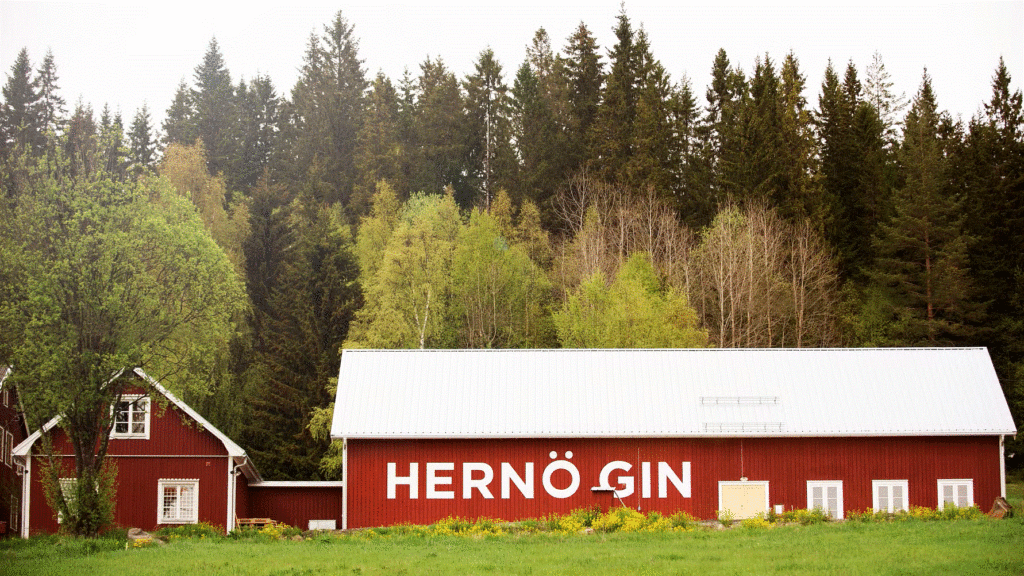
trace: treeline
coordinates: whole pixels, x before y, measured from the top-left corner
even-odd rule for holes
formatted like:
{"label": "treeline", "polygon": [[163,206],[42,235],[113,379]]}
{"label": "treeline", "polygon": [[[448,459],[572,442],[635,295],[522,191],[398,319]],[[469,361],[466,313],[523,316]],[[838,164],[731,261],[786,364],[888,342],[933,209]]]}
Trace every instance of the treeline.
{"label": "treeline", "polygon": [[878,54],[866,68],[828,66],[816,104],[806,100],[806,79],[795,54],[757,57],[750,72],[733,65],[722,49],[711,64],[711,80],[701,100],[686,77],[674,81],[652,53],[645,33],[623,12],[617,17],[615,45],[604,51],[582,22],[559,50],[540,28],[515,73],[507,75],[490,50],[481,51],[473,72],[461,80],[436,57],[398,79],[366,75],[353,26],[340,14],[308,40],[298,82],[283,96],[267,76],[234,81],[214,39],[190,82],[181,81],[160,131],[144,106],[126,127],[120,115],[79,102],[67,113],[51,53],[35,71],[23,49],[7,77],[0,120],[3,188],[8,203],[41,164],[121,182],[161,176],[193,201],[212,236],[231,259],[247,287],[247,310],[212,395],[189,399],[246,447],[268,478],[314,478],[331,473],[323,410],[330,402],[342,347],[988,346],[1018,421],[1024,412],[1024,121],[1021,95],[1000,60],[993,76],[991,99],[966,123],[941,110],[926,71],[910,100],[897,94]]}

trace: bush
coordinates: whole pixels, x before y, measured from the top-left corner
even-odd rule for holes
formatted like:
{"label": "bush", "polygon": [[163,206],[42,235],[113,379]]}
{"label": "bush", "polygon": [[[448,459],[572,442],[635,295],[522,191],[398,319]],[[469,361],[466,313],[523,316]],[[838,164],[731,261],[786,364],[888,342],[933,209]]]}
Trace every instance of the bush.
{"label": "bush", "polygon": [[204,522],[193,524],[187,524],[163,527],[155,532],[156,536],[169,540],[180,539],[207,538],[219,538],[223,537],[223,532],[220,527]]}
{"label": "bush", "polygon": [[760,513],[753,517],[742,520],[740,524],[742,528],[749,529],[765,529],[771,527],[771,524],[764,513]]}

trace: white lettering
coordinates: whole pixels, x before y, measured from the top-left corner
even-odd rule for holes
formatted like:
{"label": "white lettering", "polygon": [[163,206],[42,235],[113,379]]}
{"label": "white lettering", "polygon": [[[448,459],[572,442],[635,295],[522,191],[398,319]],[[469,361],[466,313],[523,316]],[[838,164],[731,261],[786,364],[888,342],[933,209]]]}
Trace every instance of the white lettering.
{"label": "white lettering", "polygon": [[[488,487],[494,476],[491,466],[485,463],[463,463],[463,487],[462,489],[463,499],[471,499],[473,489],[476,488],[485,499],[494,499]],[[473,472],[483,472],[483,478],[477,479],[473,479]]]}
{"label": "white lettering", "polygon": [[[576,493],[580,483],[580,477],[578,469],[570,462],[566,460],[556,460],[546,467],[542,476],[542,483],[546,492],[553,497],[561,499],[567,498]],[[556,470],[564,470],[570,473],[571,477],[570,485],[564,489],[558,489],[553,486],[551,482],[551,477]],[[567,452],[566,457],[571,458],[573,453]],[[556,456],[556,452],[551,452],[552,457]]]}
{"label": "white lettering", "polygon": [[387,465],[387,499],[396,499],[396,489],[397,485],[407,485],[409,488],[409,499],[418,499],[418,463],[409,463],[409,476],[401,477],[397,476],[397,464],[390,461]]}
{"label": "white lettering", "polygon": [[449,476],[436,476],[437,471],[454,471],[455,466],[454,463],[426,463],[426,499],[454,499],[455,495],[454,491],[444,491],[436,489],[438,485],[451,485],[453,482],[453,478]]}
{"label": "white lettering", "polygon": [[651,462],[642,462],[641,467],[642,498],[651,498],[651,489],[652,485],[651,478]]}
{"label": "white lettering", "polygon": [[634,491],[634,478],[631,476],[621,476],[617,477],[616,481],[622,488],[613,487],[609,483],[609,477],[612,471],[617,470],[628,472],[632,467],[630,463],[622,461],[614,461],[607,464],[602,470],[599,477],[599,487],[606,489],[614,489],[618,497],[623,498],[632,495]]}
{"label": "white lettering", "polygon": [[658,498],[667,498],[667,482],[671,481],[679,493],[685,498],[691,498],[690,462],[682,462],[682,478],[676,476],[671,466],[666,462],[659,462],[658,467]]}
{"label": "white lettering", "polygon": [[519,476],[512,465],[508,463],[501,463],[501,499],[510,499],[510,485],[514,483],[520,492],[526,499],[534,499],[534,462],[525,463],[524,478]]}

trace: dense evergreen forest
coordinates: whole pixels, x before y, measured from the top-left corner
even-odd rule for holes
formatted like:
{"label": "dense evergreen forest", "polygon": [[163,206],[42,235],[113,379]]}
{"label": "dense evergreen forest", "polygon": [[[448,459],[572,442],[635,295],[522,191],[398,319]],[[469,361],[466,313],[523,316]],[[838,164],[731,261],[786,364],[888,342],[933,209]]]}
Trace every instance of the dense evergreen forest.
{"label": "dense evergreen forest", "polygon": [[127,122],[117,112],[62,100],[56,61],[49,52],[37,67],[24,49],[7,74],[0,114],[0,166],[5,210],[21,210],[21,199],[40,178],[172,187],[193,203],[203,223],[244,284],[230,344],[210,371],[213,385],[186,400],[248,450],[267,479],[332,478],[339,470],[326,433],[341,348],[988,346],[1018,423],[1024,418],[1024,109],[1002,61],[994,63],[991,99],[965,124],[943,111],[925,70],[912,96],[897,94],[879,54],[865,65],[830,63],[821,87],[808,87],[796,54],[758,56],[751,71],[734,66],[723,49],[713,58],[706,93],[696,94],[688,78],[673,79],[652,53],[645,32],[623,12],[617,18],[614,47],[600,47],[584,23],[560,45],[540,28],[528,44],[526,61],[506,71],[485,48],[470,75],[459,79],[440,58],[429,58],[401,78],[366,75],[353,26],[340,12],[306,46],[299,80],[284,94],[269,77],[233,78],[214,39],[188,82],[181,82],[159,128],[144,106]]}

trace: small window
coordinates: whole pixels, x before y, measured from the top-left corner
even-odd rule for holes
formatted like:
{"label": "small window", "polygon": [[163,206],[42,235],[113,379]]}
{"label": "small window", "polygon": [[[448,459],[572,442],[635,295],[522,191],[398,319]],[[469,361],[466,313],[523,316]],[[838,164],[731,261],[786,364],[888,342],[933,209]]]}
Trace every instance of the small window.
{"label": "small window", "polygon": [[183,480],[159,480],[159,499],[158,524],[182,524],[198,522],[198,486],[199,482],[197,479]]}
{"label": "small window", "polygon": [[17,494],[12,493],[10,499],[10,515],[9,524],[12,533],[17,533],[18,529],[20,514],[19,500]]}
{"label": "small window", "polygon": [[125,395],[115,404],[114,415],[114,424],[111,437],[118,438],[140,438],[149,439],[150,402],[147,397],[139,395]]}
{"label": "small window", "polygon": [[[61,493],[69,511],[73,514],[77,514],[77,478],[60,478],[59,481]],[[57,520],[58,524],[63,523],[63,513],[58,510],[57,515]]]}
{"label": "small window", "polygon": [[14,437],[12,432],[8,431],[6,433],[6,449],[5,447],[6,455],[6,463],[8,467],[13,467],[13,447]]}
{"label": "small window", "polygon": [[947,504],[952,504],[960,508],[967,508],[974,505],[973,496],[973,479],[940,479],[938,482],[938,509],[944,509]]}
{"label": "small window", "polygon": [[809,510],[820,509],[835,520],[843,519],[843,498],[842,481],[807,481],[807,498],[808,502],[807,507]]}
{"label": "small window", "polygon": [[891,513],[902,510],[907,512],[908,508],[909,493],[907,480],[872,480],[874,511],[883,511]]}

